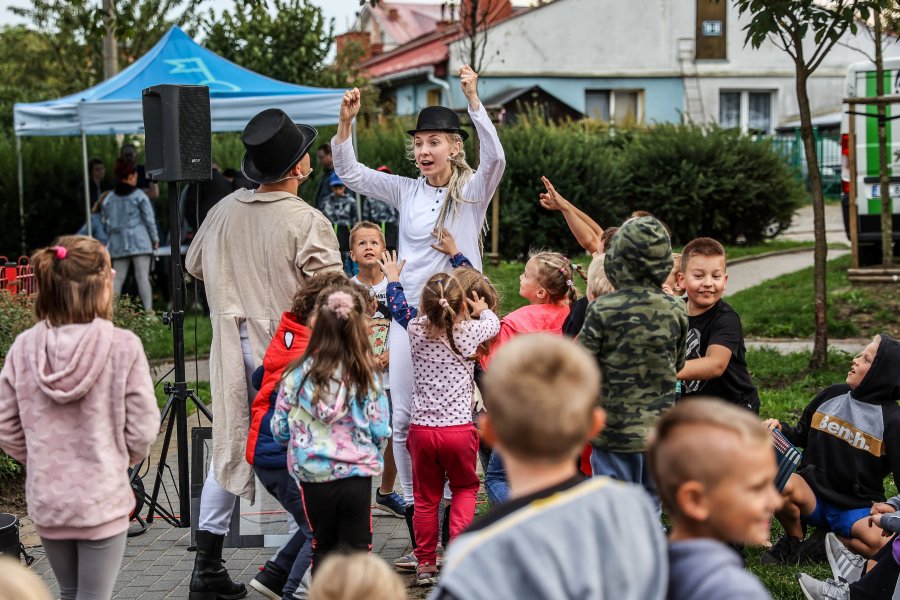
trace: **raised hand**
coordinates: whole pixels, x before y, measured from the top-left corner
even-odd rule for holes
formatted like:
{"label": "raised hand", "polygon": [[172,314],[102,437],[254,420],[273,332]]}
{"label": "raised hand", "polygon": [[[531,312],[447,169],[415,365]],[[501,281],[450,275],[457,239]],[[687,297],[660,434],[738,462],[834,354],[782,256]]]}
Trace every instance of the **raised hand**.
{"label": "raised hand", "polygon": [[404,259],[398,263],[396,251],[384,251],[380,263],[381,270],[387,278],[389,282],[398,282],[403,268],[405,264],[406,260]]}
{"label": "raised hand", "polygon": [[473,290],[471,293],[472,298],[465,298],[469,306],[472,317],[478,319],[482,311],[490,309],[484,298],[480,297],[477,292]]}
{"label": "raised hand", "polygon": [[460,68],[459,74],[462,90],[468,101],[472,109],[478,109],[480,102],[477,93],[477,83],[478,75],[467,63]]}
{"label": "raised hand", "polygon": [[546,189],[546,192],[539,195],[541,206],[549,210],[554,210],[558,211],[562,210],[567,203],[567,200],[560,195],[555,189],[551,182],[545,176],[541,176],[541,180]]}
{"label": "raised hand", "polygon": [[455,256],[458,252],[458,247],[451,233],[447,229],[442,227],[439,236],[437,227],[431,232],[431,236],[439,239],[440,240],[431,245],[432,248],[450,257]]}
{"label": "raised hand", "polygon": [[361,93],[358,88],[354,88],[346,91],[342,99],[339,119],[341,121],[350,122],[358,113],[361,106]]}

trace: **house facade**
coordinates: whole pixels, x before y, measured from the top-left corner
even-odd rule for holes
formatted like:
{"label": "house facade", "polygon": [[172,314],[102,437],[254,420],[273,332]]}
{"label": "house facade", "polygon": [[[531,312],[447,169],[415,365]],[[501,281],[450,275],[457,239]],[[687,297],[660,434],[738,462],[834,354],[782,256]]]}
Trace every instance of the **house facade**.
{"label": "house facade", "polygon": [[[780,126],[798,120],[793,61],[769,39],[758,50],[744,43],[749,16],[740,16],[731,1],[701,0],[556,0],[539,6],[506,15],[488,28],[479,89],[483,97],[503,94],[508,90],[536,85],[588,117],[620,123],[680,122],[683,117],[702,123],[713,122],[747,132],[772,133]],[[395,99],[396,114],[411,114],[433,102],[461,109],[466,103],[455,74],[467,59],[469,42],[456,30],[455,35],[445,34],[427,59],[432,63],[415,65],[448,85],[422,78],[404,81],[393,68],[383,68],[374,78],[384,93]],[[808,87],[813,115],[835,115],[840,112],[844,80],[849,65],[874,54],[874,43],[866,27],[861,25],[855,34],[847,32],[810,78]],[[886,55],[900,55],[898,44],[886,47]],[[383,57],[375,56],[371,60],[375,69],[386,64]],[[811,52],[813,45],[811,32],[806,48]],[[415,49],[408,56],[415,62]],[[404,45],[393,51],[403,53]]]}

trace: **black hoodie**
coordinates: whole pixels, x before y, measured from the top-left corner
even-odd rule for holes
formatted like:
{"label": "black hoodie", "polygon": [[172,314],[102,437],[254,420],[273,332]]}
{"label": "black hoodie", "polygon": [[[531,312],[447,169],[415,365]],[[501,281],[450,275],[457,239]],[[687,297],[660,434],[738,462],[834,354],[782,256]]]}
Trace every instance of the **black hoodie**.
{"label": "black hoodie", "polygon": [[883,479],[890,472],[897,482],[900,471],[900,406],[896,403],[900,397],[900,342],[883,333],[876,355],[861,383],[853,390],[845,384],[831,386],[820,393],[805,409],[796,427],[783,426],[782,431],[790,442],[805,449],[797,472],[806,480],[819,499],[835,507],[847,509],[868,507],[874,502],[885,502]]}

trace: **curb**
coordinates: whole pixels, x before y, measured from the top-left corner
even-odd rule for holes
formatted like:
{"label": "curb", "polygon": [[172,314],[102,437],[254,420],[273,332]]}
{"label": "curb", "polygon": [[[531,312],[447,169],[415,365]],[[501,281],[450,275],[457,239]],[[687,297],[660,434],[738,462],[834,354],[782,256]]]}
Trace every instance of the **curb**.
{"label": "curb", "polygon": [[[726,265],[735,265],[784,255],[797,254],[807,252],[812,252],[816,249],[813,247],[801,247],[797,248],[794,248],[769,252],[728,260]],[[849,248],[835,248],[829,247],[828,250],[844,250],[849,251]]]}

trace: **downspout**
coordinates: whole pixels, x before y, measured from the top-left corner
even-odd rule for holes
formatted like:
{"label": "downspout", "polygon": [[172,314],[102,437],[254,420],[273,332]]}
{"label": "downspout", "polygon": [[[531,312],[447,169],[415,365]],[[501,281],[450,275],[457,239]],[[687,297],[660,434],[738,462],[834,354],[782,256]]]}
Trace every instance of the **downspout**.
{"label": "downspout", "polygon": [[[447,100],[449,104],[450,98],[450,85],[447,81],[439,79],[434,75],[434,68],[432,67],[426,75],[427,80],[432,83],[441,87],[445,91],[447,95]],[[443,92],[442,95],[442,100],[441,104],[443,104]]]}

